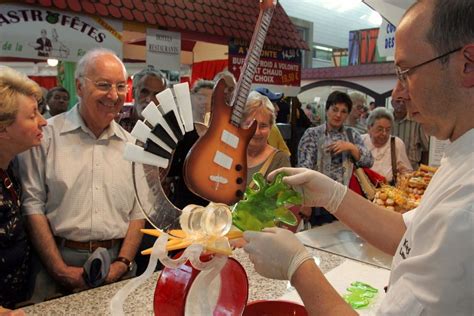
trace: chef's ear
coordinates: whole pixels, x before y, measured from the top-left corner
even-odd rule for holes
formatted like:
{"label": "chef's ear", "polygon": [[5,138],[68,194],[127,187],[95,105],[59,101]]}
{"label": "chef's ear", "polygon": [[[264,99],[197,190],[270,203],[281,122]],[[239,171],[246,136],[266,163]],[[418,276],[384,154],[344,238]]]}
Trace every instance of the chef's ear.
{"label": "chef's ear", "polygon": [[462,77],[463,77],[462,81],[463,85],[464,86],[468,88],[474,87],[474,43],[465,46],[462,51],[463,55],[463,61],[464,67]]}

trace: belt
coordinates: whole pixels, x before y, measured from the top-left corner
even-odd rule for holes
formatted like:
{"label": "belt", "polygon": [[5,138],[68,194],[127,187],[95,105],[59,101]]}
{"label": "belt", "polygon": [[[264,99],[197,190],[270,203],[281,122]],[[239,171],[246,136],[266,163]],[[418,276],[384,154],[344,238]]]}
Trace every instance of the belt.
{"label": "belt", "polygon": [[113,248],[113,247],[122,243],[123,239],[116,239],[96,241],[92,241],[82,242],[69,240],[59,237],[55,237],[57,243],[62,246],[73,249],[84,250],[88,250],[91,252],[95,251],[96,249],[100,247],[108,249]]}

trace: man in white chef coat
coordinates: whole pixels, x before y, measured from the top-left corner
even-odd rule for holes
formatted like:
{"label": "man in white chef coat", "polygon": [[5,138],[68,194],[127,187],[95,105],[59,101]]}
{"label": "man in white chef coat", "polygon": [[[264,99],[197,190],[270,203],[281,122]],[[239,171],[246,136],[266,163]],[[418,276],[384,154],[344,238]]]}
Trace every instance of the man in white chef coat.
{"label": "man in white chef coat", "polygon": [[[356,233],[383,251],[394,256],[387,294],[378,312],[382,315],[474,315],[474,307],[474,118],[474,0],[421,0],[410,8],[402,19],[396,31],[395,63],[398,81],[393,93],[394,98],[402,98],[406,103],[412,118],[421,124],[426,133],[442,140],[448,139],[452,142],[447,149],[440,167],[430,183],[420,204],[416,209],[403,215],[383,209],[365,200],[336,182],[319,173],[305,169],[283,169],[288,175],[284,181],[304,194],[304,205],[325,207]],[[244,248],[248,253],[258,272],[267,277],[290,280],[300,295],[309,313],[313,315],[343,315],[355,313],[328,282],[302,244],[289,232],[276,227],[260,232],[244,232],[247,244]]]}

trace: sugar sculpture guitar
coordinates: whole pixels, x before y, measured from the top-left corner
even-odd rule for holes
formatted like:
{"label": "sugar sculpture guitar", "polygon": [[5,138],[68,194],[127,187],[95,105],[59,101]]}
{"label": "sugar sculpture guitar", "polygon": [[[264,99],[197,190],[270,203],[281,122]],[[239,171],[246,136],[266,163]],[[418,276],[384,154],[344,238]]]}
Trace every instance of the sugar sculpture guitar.
{"label": "sugar sculpture guitar", "polygon": [[226,103],[225,88],[225,83],[223,79],[218,82],[213,92],[210,125],[207,133],[194,144],[185,161],[184,170],[185,181],[188,188],[196,194],[208,200],[230,205],[235,203],[241,199],[245,190],[247,173],[247,147],[256,129],[255,121],[247,130],[241,127],[244,109],[254,76],[257,68],[267,32],[276,6],[276,0],[260,0],[260,11],[257,23],[243,67],[230,105]]}

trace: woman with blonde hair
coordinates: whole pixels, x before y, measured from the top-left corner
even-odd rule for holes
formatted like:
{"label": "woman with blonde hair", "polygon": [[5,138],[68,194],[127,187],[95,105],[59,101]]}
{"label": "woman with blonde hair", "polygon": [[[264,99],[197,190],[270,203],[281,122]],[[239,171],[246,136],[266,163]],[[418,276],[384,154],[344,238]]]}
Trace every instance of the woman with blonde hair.
{"label": "woman with blonde hair", "polygon": [[20,186],[17,180],[18,171],[15,159],[16,155],[33,147],[40,145],[42,137],[42,128],[47,123],[38,110],[38,102],[42,96],[41,87],[24,75],[8,67],[0,67],[0,314],[2,310],[1,306],[8,308],[14,308],[16,304],[26,299],[28,291],[27,285],[29,276],[30,246],[20,212]]}
{"label": "woman with blonde hair", "polygon": [[266,97],[257,92],[251,92],[247,100],[243,115],[243,127],[248,128],[255,120],[257,124],[257,128],[254,135],[249,143],[247,151],[247,186],[251,183],[253,174],[257,172],[263,173],[264,178],[270,172],[281,167],[286,167],[290,166],[289,157],[287,153],[283,152],[268,144],[268,139],[272,127],[275,123],[276,116],[274,107],[271,101]]}
{"label": "woman with blonde hair", "polygon": [[[253,90],[249,95],[244,109],[242,123],[242,128],[249,128],[255,121],[257,125],[254,136],[251,139],[247,148],[247,186],[252,188],[256,185],[252,178],[254,174],[258,172],[262,174],[265,179],[270,172],[279,168],[291,166],[288,154],[268,144],[268,140],[272,127],[276,121],[276,116],[275,109],[269,98]],[[242,239],[232,240],[231,245],[235,247],[242,247],[246,242]]]}

